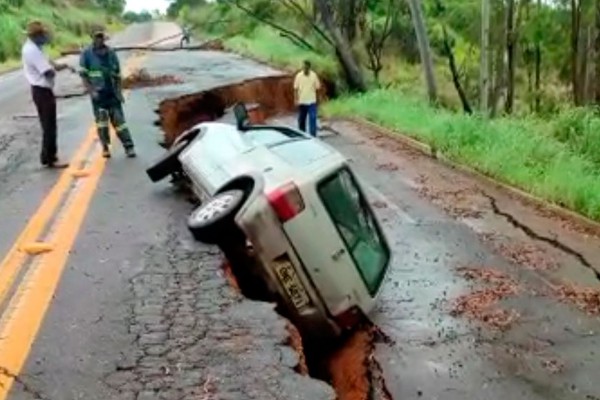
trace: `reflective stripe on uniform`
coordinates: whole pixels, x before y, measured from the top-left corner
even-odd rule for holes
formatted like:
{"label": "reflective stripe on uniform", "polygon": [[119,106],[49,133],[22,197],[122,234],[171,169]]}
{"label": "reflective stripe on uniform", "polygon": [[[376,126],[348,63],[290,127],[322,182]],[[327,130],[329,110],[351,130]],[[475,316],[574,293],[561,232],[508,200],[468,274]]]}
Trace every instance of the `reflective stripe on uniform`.
{"label": "reflective stripe on uniform", "polygon": [[98,128],[108,128],[109,126],[108,122],[98,122],[96,123],[97,127]]}
{"label": "reflective stripe on uniform", "polygon": [[115,128],[115,129],[117,132],[121,132],[125,130],[127,130],[127,126],[126,124],[122,124]]}

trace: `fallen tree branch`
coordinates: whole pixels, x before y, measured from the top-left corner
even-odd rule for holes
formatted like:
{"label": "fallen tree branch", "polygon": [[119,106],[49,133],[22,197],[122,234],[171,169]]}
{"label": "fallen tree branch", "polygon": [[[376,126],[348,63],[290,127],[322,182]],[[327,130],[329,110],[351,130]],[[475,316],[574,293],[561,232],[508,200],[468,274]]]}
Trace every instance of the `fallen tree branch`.
{"label": "fallen tree branch", "polygon": [[[198,45],[182,47],[177,46],[175,47],[164,47],[142,46],[127,46],[113,47],[112,49],[117,52],[124,51],[137,51],[135,50],[144,51],[162,52],[185,51],[212,50],[223,50],[224,48],[220,40],[212,40]],[[61,52],[61,56],[76,55],[81,54],[82,50],[78,49],[76,50],[69,50]]]}

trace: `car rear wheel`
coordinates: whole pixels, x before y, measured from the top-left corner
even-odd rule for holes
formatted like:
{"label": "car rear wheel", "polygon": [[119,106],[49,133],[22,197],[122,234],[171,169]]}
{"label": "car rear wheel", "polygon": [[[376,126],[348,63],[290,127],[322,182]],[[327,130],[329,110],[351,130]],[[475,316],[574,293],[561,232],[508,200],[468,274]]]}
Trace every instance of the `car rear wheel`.
{"label": "car rear wheel", "polygon": [[229,240],[236,240],[239,236],[240,232],[234,221],[235,216],[243,204],[244,198],[244,191],[235,189],[220,193],[198,208],[190,215],[188,222],[188,226],[195,239],[201,242],[209,244],[220,244]]}

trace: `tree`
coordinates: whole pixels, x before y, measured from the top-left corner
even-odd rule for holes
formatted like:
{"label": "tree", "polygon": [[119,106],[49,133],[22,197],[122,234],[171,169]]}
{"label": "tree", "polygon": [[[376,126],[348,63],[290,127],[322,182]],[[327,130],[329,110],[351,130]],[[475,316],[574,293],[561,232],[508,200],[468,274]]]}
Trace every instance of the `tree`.
{"label": "tree", "polygon": [[427,87],[428,97],[431,103],[437,103],[437,88],[429,40],[423,16],[421,0],[407,0],[409,5],[410,11],[419,48],[420,57],[423,67]]}
{"label": "tree", "polygon": [[117,15],[121,15],[125,8],[126,0],[96,0],[96,3],[110,14]]}
{"label": "tree", "polygon": [[489,111],[490,81],[490,18],[491,20],[490,0],[481,0],[481,37],[480,41],[481,45],[480,81],[480,105],[481,111],[486,115]]}

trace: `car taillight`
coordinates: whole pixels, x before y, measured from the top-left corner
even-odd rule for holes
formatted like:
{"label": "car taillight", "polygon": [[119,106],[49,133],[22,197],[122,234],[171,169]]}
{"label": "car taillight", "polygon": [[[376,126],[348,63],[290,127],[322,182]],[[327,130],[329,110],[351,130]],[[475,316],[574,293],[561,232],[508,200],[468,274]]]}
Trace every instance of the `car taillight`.
{"label": "car taillight", "polygon": [[269,203],[282,223],[288,221],[303,211],[305,207],[302,197],[296,185],[290,182],[274,190],[267,195]]}
{"label": "car taillight", "polygon": [[357,307],[352,307],[338,315],[335,316],[336,323],[343,329],[350,329],[357,326],[359,324],[364,321],[364,315],[361,310]]}

